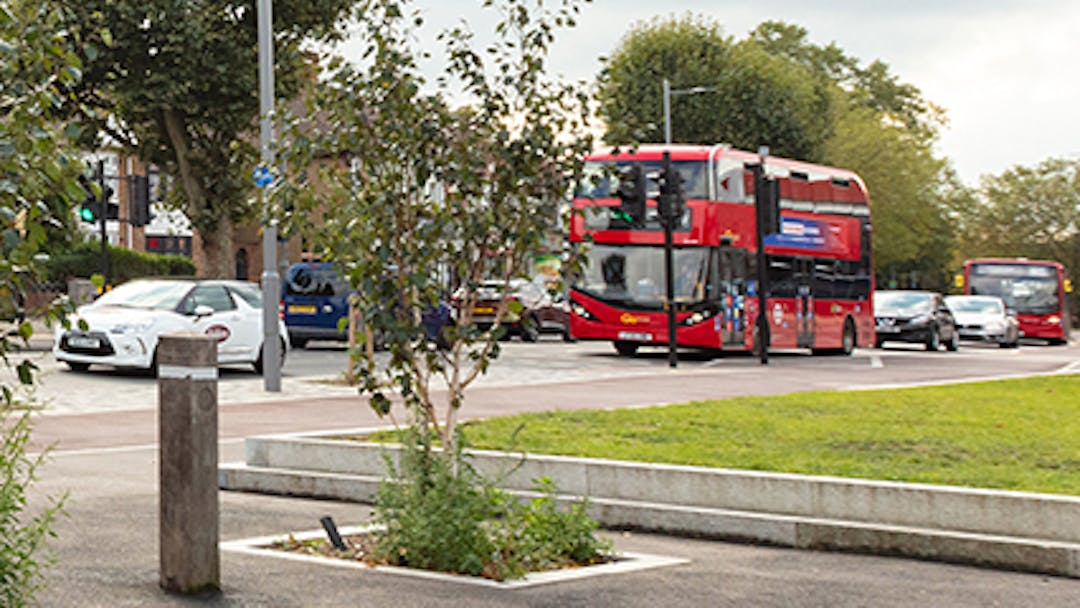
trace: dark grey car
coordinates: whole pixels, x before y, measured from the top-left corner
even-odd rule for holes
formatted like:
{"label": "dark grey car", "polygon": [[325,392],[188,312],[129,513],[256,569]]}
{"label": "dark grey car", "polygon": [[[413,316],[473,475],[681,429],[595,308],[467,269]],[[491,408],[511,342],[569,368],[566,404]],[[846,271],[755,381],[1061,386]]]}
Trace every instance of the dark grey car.
{"label": "dark grey car", "polygon": [[946,304],[942,295],[938,293],[925,291],[902,291],[880,290],[874,292],[874,312],[876,323],[876,333],[875,346],[880,348],[884,342],[892,341],[924,344],[928,351],[937,351],[942,344],[950,351],[958,350],[960,338],[953,313]]}

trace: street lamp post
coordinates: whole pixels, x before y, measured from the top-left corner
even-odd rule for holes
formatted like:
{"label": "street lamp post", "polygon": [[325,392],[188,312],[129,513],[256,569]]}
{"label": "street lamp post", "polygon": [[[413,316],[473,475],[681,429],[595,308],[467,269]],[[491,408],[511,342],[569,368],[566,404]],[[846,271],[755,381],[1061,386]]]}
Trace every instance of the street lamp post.
{"label": "street lamp post", "polygon": [[[664,218],[665,246],[664,250],[665,280],[667,299],[665,304],[668,324],[669,351],[668,358],[670,367],[677,367],[677,348],[673,277],[673,234],[674,224],[679,219],[668,213]],[[662,82],[665,144],[670,145],[672,141],[671,126],[671,96],[687,95],[717,90],[715,86],[700,86],[683,89],[671,89],[669,80],[665,78]],[[670,175],[672,170],[669,151],[665,151],[662,172],[665,176]],[[674,202],[669,200],[660,203],[662,208],[670,210]]]}
{"label": "street lamp post", "polygon": [[684,89],[671,89],[669,80],[665,78],[662,82],[663,86],[663,102],[665,143],[669,145],[672,143],[671,124],[671,97],[682,95],[690,95],[699,93],[717,91],[717,86],[697,86]]}
{"label": "street lamp post", "polygon": [[[281,392],[281,341],[278,322],[278,304],[280,297],[280,279],[277,267],[277,226],[268,207],[268,199],[265,185],[260,185],[260,202],[264,216],[262,241],[263,249],[263,270],[261,275],[263,300],[263,344],[262,357],[264,390],[271,392]],[[274,164],[274,152],[272,146],[272,119],[274,107],[273,41],[272,36],[272,0],[258,0],[258,39],[260,118],[260,139],[261,161],[264,170],[268,170]]]}

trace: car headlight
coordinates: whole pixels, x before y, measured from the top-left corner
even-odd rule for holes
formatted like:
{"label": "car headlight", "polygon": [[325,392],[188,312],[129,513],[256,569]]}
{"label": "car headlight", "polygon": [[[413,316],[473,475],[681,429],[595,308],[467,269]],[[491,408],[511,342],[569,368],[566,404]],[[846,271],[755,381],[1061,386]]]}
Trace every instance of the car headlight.
{"label": "car headlight", "polygon": [[985,324],[985,329],[989,331],[996,332],[1002,331],[1006,328],[1004,322],[999,320],[1000,321],[991,321]]}
{"label": "car headlight", "polygon": [[924,314],[912,318],[909,322],[910,325],[928,325],[931,320],[931,316],[928,314]]}
{"label": "car headlight", "polygon": [[109,330],[109,332],[114,334],[139,333],[146,331],[153,325],[153,321],[142,321],[144,322],[132,323],[122,323],[112,326]]}

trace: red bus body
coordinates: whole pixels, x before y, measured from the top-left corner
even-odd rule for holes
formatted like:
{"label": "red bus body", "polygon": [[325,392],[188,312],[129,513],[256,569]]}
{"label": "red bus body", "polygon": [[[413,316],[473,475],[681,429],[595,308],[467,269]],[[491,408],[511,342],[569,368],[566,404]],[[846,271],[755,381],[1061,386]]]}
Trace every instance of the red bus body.
{"label": "red bus body", "polygon": [[[595,154],[586,159],[586,176],[593,172],[592,182],[583,182],[575,196],[570,242],[585,243],[586,268],[571,290],[571,332],[576,339],[612,341],[621,354],[633,353],[637,346],[667,344],[668,332],[662,264],[664,234],[657,221],[646,221],[644,227],[632,227],[615,219],[621,202],[610,179],[594,177],[603,166],[643,163],[646,173],[658,168],[664,150],[670,151],[673,166],[683,175],[687,211],[673,235],[677,268],[681,261],[688,275],[700,279],[675,295],[678,346],[716,350],[746,351],[752,349],[757,315],[756,232],[752,174],[748,166],[760,161],[757,155],[723,146],[645,145],[631,153]],[[842,349],[846,326],[851,345],[869,346],[874,342],[869,206],[863,181],[853,172],[768,156],[765,172],[780,182],[782,231],[765,239],[769,266],[767,307],[772,348]],[[656,215],[655,188],[650,188],[647,217]]]}
{"label": "red bus body", "polygon": [[1048,340],[1053,343],[1064,343],[1069,338],[1070,324],[1070,315],[1067,309],[1067,285],[1065,269],[1059,262],[1018,258],[984,258],[968,260],[964,263],[964,293],[974,295],[992,295],[1001,297],[1005,302],[1006,306],[1016,311],[1021,336]]}

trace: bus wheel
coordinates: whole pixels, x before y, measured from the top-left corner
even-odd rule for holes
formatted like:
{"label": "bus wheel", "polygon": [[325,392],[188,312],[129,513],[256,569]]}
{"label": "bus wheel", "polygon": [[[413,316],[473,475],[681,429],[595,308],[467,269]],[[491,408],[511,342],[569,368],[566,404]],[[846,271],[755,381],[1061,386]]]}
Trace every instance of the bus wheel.
{"label": "bus wheel", "polygon": [[633,342],[619,341],[614,341],[613,344],[616,350],[620,356],[628,356],[626,357],[634,356],[637,350],[639,345]]}
{"label": "bus wheel", "polygon": [[849,316],[845,321],[842,337],[842,342],[840,350],[840,354],[846,356],[850,356],[853,352],[856,346],[857,338],[855,327],[852,320]]}

